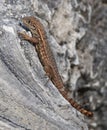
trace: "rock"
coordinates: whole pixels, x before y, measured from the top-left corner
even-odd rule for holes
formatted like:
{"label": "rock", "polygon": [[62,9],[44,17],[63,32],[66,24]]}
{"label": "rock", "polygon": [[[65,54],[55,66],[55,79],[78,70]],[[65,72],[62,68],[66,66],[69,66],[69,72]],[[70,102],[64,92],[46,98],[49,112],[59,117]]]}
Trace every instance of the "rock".
{"label": "rock", "polygon": [[[0,26],[0,75],[1,73],[0,80],[0,129],[11,130],[46,130],[88,130],[87,124],[82,120],[84,120],[83,115],[74,109],[61,95],[53,84],[45,78],[45,73],[36,53],[34,48],[31,44],[26,41],[21,41],[16,32],[23,30],[19,25],[21,17],[33,15],[33,16],[38,17],[43,24],[44,25],[48,40],[55,56],[58,65],[59,71],[62,76],[64,83],[69,82],[69,71],[70,73],[70,79],[72,76],[74,80],[70,80],[70,84],[74,90],[75,85],[80,75],[79,67],[75,68],[71,71],[71,65],[79,66],[79,58],[78,54],[76,50],[76,40],[80,39],[84,36],[85,32],[85,28],[80,28],[80,32],[74,31],[78,28],[79,29],[78,25],[80,18],[79,13],[76,13],[73,7],[72,2],[68,1],[61,0],[55,1],[49,1],[43,0],[39,1],[35,0],[29,1],[25,0],[21,1],[20,0],[14,1],[10,0],[6,1],[2,0],[0,2],[0,15],[1,19]],[[74,3],[76,8],[78,7],[78,3]]]}

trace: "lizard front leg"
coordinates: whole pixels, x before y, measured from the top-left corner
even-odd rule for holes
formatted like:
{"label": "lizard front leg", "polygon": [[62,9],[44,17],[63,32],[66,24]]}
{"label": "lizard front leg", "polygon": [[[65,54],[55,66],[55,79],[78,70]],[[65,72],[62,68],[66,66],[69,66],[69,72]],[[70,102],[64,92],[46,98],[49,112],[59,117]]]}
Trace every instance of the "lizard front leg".
{"label": "lizard front leg", "polygon": [[27,32],[19,32],[18,34],[21,38],[21,39],[31,42],[33,45],[39,43],[38,39],[34,37],[30,37],[30,36],[25,33]]}

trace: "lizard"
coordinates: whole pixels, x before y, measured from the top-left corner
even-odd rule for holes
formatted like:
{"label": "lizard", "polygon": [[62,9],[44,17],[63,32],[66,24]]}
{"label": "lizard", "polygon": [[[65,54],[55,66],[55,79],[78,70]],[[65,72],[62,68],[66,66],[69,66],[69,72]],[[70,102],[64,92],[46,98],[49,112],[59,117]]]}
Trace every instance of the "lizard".
{"label": "lizard", "polygon": [[58,69],[55,59],[53,55],[53,53],[47,40],[45,31],[43,25],[40,21],[40,20],[32,16],[27,16],[23,18],[22,17],[23,28],[25,27],[31,32],[32,36],[29,36],[25,31],[23,32],[19,32],[18,34],[22,39],[27,41],[34,45],[37,52],[38,56],[46,74],[62,95],[74,108],[83,114],[89,117],[92,117],[93,115],[93,113],[92,112],[85,109],[73,99],[68,96],[68,92],[65,88],[61,77],[58,71]]}

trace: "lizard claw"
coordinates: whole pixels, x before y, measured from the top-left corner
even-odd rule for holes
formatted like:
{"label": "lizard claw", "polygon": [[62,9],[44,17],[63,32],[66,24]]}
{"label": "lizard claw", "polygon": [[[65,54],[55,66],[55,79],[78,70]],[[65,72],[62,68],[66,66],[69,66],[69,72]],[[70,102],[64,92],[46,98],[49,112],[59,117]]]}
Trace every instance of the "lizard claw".
{"label": "lizard claw", "polygon": [[29,36],[27,35],[25,31],[21,32],[18,32],[18,34],[22,40],[28,40]]}

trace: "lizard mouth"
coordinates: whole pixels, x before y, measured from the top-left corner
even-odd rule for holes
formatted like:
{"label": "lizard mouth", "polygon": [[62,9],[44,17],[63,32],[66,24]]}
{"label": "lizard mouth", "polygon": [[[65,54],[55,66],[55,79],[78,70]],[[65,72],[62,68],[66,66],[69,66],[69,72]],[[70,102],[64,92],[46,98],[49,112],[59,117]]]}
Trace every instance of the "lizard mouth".
{"label": "lizard mouth", "polygon": [[31,30],[22,22],[20,22],[19,25],[20,26],[28,32],[29,31]]}

